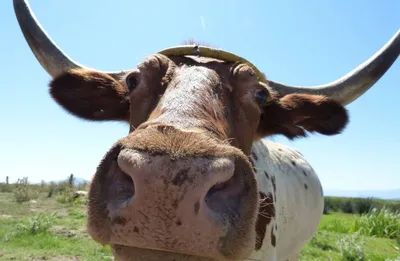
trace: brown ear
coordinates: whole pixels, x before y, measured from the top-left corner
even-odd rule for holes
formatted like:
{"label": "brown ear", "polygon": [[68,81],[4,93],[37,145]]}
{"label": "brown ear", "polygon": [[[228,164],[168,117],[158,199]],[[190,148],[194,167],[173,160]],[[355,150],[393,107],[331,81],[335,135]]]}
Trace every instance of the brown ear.
{"label": "brown ear", "polygon": [[57,103],[70,113],[78,117],[88,120],[100,121],[113,120],[129,121],[129,102],[127,99],[128,89],[119,83],[109,75],[102,73],[85,69],[77,69],[65,73],[52,80],[50,84],[50,94]]}
{"label": "brown ear", "polygon": [[306,137],[306,131],[311,132],[317,132],[326,135],[335,135],[340,133],[348,123],[349,119],[347,111],[342,105],[331,99],[324,96],[303,94],[291,94],[285,96],[266,106],[263,109],[258,130],[260,136],[267,136],[277,134],[282,134],[291,139],[298,137]]}

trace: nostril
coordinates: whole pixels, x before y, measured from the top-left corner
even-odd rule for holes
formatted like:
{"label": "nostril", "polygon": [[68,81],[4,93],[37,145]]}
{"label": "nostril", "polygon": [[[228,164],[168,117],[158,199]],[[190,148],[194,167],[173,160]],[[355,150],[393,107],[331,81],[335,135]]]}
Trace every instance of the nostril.
{"label": "nostril", "polygon": [[[240,180],[236,174],[227,180],[216,184],[211,187],[208,191],[205,197],[205,202],[209,207],[215,211],[219,211],[223,209],[221,209],[221,204],[225,204],[229,201],[236,201],[240,196],[241,187]],[[230,204],[236,204],[231,202]]]}
{"label": "nostril", "polygon": [[135,192],[135,188],[133,180],[130,176],[124,173],[121,174],[125,174],[122,181],[123,187],[122,185],[120,189],[119,187],[119,196],[118,194],[119,202],[119,208],[124,208],[132,204],[132,203],[134,199]]}
{"label": "nostril", "polygon": [[207,196],[211,196],[215,194],[216,193],[222,193],[225,191],[227,192],[233,187],[234,183],[234,178],[232,177],[227,181],[218,183],[211,187],[207,194]]}
{"label": "nostril", "polygon": [[120,177],[121,175],[120,179],[128,184],[132,184],[133,186],[133,181],[132,177],[128,174],[122,171],[121,170]]}
{"label": "nostril", "polygon": [[218,183],[212,186],[208,191],[204,199],[206,206],[214,213],[219,215],[223,214],[223,216],[231,218],[236,217],[239,212],[241,201],[242,203],[243,191],[243,181],[237,173],[235,172],[233,176],[227,180],[223,182]]}
{"label": "nostril", "polygon": [[131,176],[123,172],[121,174],[122,177],[121,180],[125,185],[125,186],[130,188],[130,190],[134,195],[135,188],[133,180]]}
{"label": "nostril", "polygon": [[126,207],[132,203],[135,193],[135,185],[132,177],[119,168],[113,173],[113,175],[108,193],[109,197],[110,203],[118,209]]}

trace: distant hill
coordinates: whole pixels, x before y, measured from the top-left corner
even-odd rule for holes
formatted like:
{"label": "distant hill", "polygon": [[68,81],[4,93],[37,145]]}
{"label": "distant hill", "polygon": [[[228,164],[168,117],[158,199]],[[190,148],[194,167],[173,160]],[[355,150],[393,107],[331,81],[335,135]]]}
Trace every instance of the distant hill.
{"label": "distant hill", "polygon": [[[328,189],[324,189],[324,194],[325,196],[346,197],[371,197],[389,200],[400,200],[400,187],[399,189],[387,190],[348,190]],[[90,182],[89,180],[79,177],[75,177],[75,184],[81,184],[85,182]],[[58,180],[61,181],[65,181],[66,179],[62,180]]]}
{"label": "distant hill", "polygon": [[[90,181],[80,177],[74,177],[74,181],[76,185],[81,184],[85,182],[90,182]],[[63,182],[67,180],[67,178],[59,180],[53,181],[57,183],[59,182]],[[50,181],[45,181],[48,182],[52,182]]]}
{"label": "distant hill", "polygon": [[324,195],[326,196],[347,197],[371,197],[390,200],[400,200],[400,187],[399,189],[387,190],[347,190],[325,189],[324,191]]}
{"label": "distant hill", "polygon": [[89,181],[83,178],[77,177],[75,178],[74,179],[76,184],[81,184],[86,182],[90,182]]}

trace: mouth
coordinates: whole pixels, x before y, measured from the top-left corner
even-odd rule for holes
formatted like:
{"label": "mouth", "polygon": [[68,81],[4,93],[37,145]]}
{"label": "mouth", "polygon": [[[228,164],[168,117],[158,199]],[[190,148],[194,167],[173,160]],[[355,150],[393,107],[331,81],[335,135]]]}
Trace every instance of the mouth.
{"label": "mouth", "polygon": [[[128,246],[118,245],[112,245],[112,251],[116,259],[122,261],[157,261],[161,260],[166,261],[218,261],[220,260],[210,258],[190,255],[172,252],[162,250],[150,249],[146,249]],[[241,261],[260,261],[261,257],[251,255],[249,257],[241,259]]]}
{"label": "mouth", "polygon": [[216,261],[216,260],[205,257],[196,256],[166,251],[162,250],[150,249],[146,249],[128,246],[120,245],[111,245],[113,254],[117,260],[126,261],[157,261],[161,260],[166,261]]}

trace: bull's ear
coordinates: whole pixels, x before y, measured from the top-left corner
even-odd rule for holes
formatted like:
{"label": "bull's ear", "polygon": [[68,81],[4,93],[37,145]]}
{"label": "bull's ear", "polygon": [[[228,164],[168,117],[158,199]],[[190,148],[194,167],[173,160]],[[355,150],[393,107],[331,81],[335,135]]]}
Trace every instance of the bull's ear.
{"label": "bull's ear", "polygon": [[258,129],[258,135],[263,137],[276,134],[281,134],[290,139],[306,136],[306,131],[311,132],[317,132],[326,135],[335,135],[341,133],[349,121],[347,110],[340,104],[333,100],[324,96],[303,94],[289,94],[263,107],[263,111]]}
{"label": "bull's ear", "polygon": [[110,76],[104,73],[83,69],[75,69],[67,72],[57,77],[50,82],[50,94],[57,103],[70,113],[76,116],[87,120],[102,121],[110,120],[129,121],[129,100],[127,99],[128,89]]}

